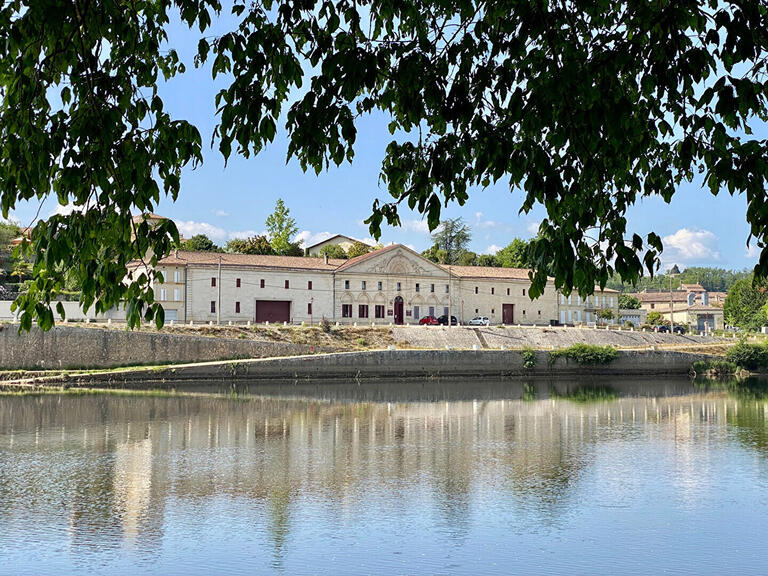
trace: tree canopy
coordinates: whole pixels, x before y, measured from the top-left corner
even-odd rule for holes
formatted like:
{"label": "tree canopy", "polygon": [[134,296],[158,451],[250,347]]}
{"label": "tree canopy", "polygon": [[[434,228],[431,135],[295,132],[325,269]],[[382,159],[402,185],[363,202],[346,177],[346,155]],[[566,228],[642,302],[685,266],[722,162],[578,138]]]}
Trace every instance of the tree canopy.
{"label": "tree canopy", "polygon": [[194,251],[217,252],[221,252],[221,248],[214,243],[206,234],[197,234],[186,240],[181,245],[182,250]]}
{"label": "tree canopy", "polygon": [[371,252],[374,248],[369,245],[359,241],[355,241],[349,248],[347,251],[347,256],[350,258],[354,258]]}
{"label": "tree canopy", "polygon": [[635,297],[628,294],[620,294],[618,300],[620,310],[621,309],[640,309],[642,305],[639,299]]}
{"label": "tree canopy", "polygon": [[295,221],[290,215],[290,211],[285,205],[283,199],[278,199],[275,206],[273,213],[268,216],[266,220],[266,225],[273,252],[278,255],[298,255],[292,241],[293,237],[298,231]]}
{"label": "tree canopy", "polygon": [[327,256],[332,259],[346,259],[349,257],[347,253],[342,246],[334,244],[330,244],[322,247],[319,251],[321,255]]}
{"label": "tree canopy", "polygon": [[275,254],[272,245],[266,237],[262,235],[258,235],[243,239],[236,238],[228,241],[225,247],[225,252],[235,253],[257,255],[268,255]]}
{"label": "tree canopy", "polygon": [[[766,122],[768,15],[764,2],[684,0],[679,2],[510,2],[499,0],[405,0],[393,3],[368,0],[234,1],[223,16],[220,0],[176,0],[172,2],[47,1],[9,0],[0,5],[0,208],[4,217],[22,201],[52,196],[75,209],[36,222],[29,247],[36,283],[17,301],[24,329],[36,318],[45,329],[54,321],[50,303],[71,273],[82,279],[82,305],[100,312],[126,300],[130,326],[160,312],[151,290],[153,270],[125,283],[128,262],[146,258],[150,266],[178,245],[178,231],[170,219],[154,226],[132,220],[130,211],[150,212],[165,194],[175,200],[180,192],[182,167],[202,162],[202,139],[197,127],[167,111],[159,87],[163,81],[186,72],[167,30],[177,17],[200,37],[195,65],[207,68],[222,87],[215,97],[218,120],[212,141],[226,160],[234,153],[249,157],[274,140],[279,124],[284,122],[290,158],[317,172],[354,159],[358,121],[367,114],[386,114],[393,137],[385,151],[380,178],[391,198],[374,200],[368,225],[377,239],[383,222],[399,224],[401,205],[426,215],[431,231],[439,226],[442,207],[452,203],[463,205],[476,189],[498,182],[522,193],[522,213],[542,204],[547,213],[528,252],[536,271],[529,294],[539,296],[552,273],[557,289],[590,293],[615,273],[631,284],[642,272],[655,273],[663,246],[656,232],[630,230],[626,214],[639,197],[657,196],[669,203],[681,182],[701,182],[707,191],[745,196],[747,224],[761,252],[755,275],[768,274],[768,195],[768,143],[752,135],[754,125]],[[293,250],[280,240],[277,253]]]}
{"label": "tree canopy", "polygon": [[723,310],[726,323],[750,330],[758,330],[768,322],[763,308],[768,300],[768,292],[763,285],[753,283],[751,279],[742,279],[734,283],[729,291],[725,300]]}
{"label": "tree canopy", "polygon": [[454,264],[458,263],[459,257],[462,253],[467,251],[467,247],[471,239],[471,232],[468,226],[464,223],[463,218],[445,219],[432,235],[432,239],[437,250],[443,251],[445,264]]}

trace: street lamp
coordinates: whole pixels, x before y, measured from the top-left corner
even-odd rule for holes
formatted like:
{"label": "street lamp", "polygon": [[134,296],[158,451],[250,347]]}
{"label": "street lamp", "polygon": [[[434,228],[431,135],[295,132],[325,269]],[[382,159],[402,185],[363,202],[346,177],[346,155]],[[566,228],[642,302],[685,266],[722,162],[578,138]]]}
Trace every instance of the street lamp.
{"label": "street lamp", "polygon": [[678,276],[680,272],[676,264],[668,271],[670,290],[670,334],[674,334],[674,306],[672,286],[672,278]]}

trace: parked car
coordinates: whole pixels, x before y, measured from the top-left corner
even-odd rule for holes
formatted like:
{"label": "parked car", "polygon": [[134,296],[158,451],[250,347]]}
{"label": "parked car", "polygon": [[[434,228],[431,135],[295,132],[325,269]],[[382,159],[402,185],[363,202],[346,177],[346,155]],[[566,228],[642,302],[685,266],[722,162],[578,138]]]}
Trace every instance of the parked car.
{"label": "parked car", "polygon": [[484,316],[476,316],[468,322],[469,325],[476,326],[488,326],[490,323],[489,318]]}
{"label": "parked car", "polygon": [[[655,332],[664,333],[670,333],[670,326],[666,325],[660,325],[655,328]],[[676,325],[674,327],[674,333],[681,334],[681,335],[686,333],[686,329],[682,326]]]}
{"label": "parked car", "polygon": [[433,316],[424,316],[419,320],[419,324],[422,325],[439,325],[439,323],[438,319]]}
{"label": "parked car", "polygon": [[[448,325],[448,317],[447,315],[443,315],[438,318],[439,325]],[[454,316],[450,316],[450,325],[455,326],[458,324],[457,318]]]}

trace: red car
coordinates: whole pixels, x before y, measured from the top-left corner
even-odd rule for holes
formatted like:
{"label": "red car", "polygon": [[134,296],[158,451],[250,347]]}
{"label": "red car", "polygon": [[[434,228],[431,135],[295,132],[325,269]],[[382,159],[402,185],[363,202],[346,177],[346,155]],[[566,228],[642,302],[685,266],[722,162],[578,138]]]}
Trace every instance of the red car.
{"label": "red car", "polygon": [[440,324],[437,318],[433,316],[425,316],[420,319],[419,322],[420,325],[438,325]]}

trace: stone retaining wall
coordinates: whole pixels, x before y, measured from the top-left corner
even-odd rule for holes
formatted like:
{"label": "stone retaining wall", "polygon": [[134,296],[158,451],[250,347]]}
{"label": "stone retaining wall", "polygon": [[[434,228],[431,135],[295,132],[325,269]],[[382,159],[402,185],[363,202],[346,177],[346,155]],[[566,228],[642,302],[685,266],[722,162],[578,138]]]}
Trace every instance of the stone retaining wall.
{"label": "stone retaining wall", "polygon": [[620,351],[617,359],[609,364],[598,366],[582,366],[571,360],[559,358],[550,366],[547,352],[536,352],[536,367],[524,369],[521,352],[515,351],[479,350],[387,350],[207,363],[169,367],[165,369],[143,369],[77,376],[61,381],[49,381],[50,385],[111,387],[120,388],[172,388],[205,385],[224,387],[250,383],[285,381],[297,383],[315,381],[319,382],[336,381],[357,382],[368,379],[445,379],[557,377],[570,376],[630,376],[641,377],[688,374],[692,363],[708,357],[704,355],[665,351]]}
{"label": "stone retaining wall", "polygon": [[44,332],[35,327],[28,333],[19,333],[17,325],[0,325],[0,369],[47,369],[106,368],[138,364],[150,365],[200,362],[210,360],[225,360],[239,358],[259,358],[306,354],[310,352],[309,347],[290,343],[179,335],[77,327],[57,326],[48,332]]}

